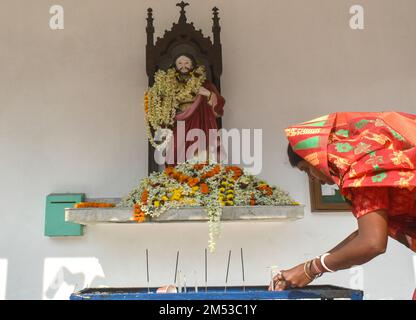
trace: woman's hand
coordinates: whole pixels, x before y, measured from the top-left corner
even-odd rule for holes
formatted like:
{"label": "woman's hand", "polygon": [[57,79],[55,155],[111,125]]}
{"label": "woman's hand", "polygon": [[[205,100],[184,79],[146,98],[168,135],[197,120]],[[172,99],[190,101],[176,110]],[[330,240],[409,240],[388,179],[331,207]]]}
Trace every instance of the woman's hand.
{"label": "woman's hand", "polygon": [[202,86],[199,90],[198,94],[204,96],[209,97],[211,94],[211,92],[205,88],[203,87]]}
{"label": "woman's hand", "polygon": [[[301,264],[289,270],[283,270],[273,278],[274,290],[279,291],[285,290],[291,287],[293,288],[300,287],[304,287],[312,281],[307,277],[304,271],[304,264]],[[271,289],[271,284],[269,287],[269,292]]]}
{"label": "woman's hand", "polygon": [[275,276],[273,278],[273,283],[270,283],[268,290],[269,291],[281,291],[286,289],[287,287],[285,279],[283,277],[281,272],[280,272]]}

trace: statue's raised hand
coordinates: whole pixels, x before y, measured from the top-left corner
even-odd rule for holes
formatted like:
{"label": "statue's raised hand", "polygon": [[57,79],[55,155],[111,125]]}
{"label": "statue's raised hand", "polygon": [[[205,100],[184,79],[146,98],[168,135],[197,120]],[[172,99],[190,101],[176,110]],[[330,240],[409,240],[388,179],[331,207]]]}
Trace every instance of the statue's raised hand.
{"label": "statue's raised hand", "polygon": [[204,96],[209,97],[211,94],[211,92],[205,88],[203,87],[202,86],[199,90],[198,94]]}

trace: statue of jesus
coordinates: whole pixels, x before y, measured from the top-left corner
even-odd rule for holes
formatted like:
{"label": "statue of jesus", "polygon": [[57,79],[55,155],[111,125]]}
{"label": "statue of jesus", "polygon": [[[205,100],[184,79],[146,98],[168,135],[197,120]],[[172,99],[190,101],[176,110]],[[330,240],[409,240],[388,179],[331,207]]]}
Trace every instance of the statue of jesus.
{"label": "statue of jesus", "polygon": [[[198,64],[193,56],[185,52],[176,56],[172,65],[167,71],[158,71],[155,75],[155,83],[147,92],[145,96],[145,109],[149,140],[158,150],[166,148],[166,165],[175,165],[196,156],[201,157],[201,151],[208,158],[212,153],[218,162],[219,148],[216,141],[210,141],[210,130],[218,130],[216,118],[223,116],[225,100],[220,94],[214,84],[207,79],[205,67]],[[171,135],[165,139],[166,144],[157,145],[152,136],[151,132],[159,129],[171,129]]]}

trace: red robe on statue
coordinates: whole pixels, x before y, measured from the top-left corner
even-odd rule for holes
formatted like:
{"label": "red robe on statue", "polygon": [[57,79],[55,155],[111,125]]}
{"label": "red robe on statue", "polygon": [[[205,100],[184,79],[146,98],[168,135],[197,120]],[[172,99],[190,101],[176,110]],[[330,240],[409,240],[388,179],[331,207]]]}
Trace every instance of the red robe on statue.
{"label": "red robe on statue", "polygon": [[[205,150],[209,152],[209,146],[213,146],[215,142],[209,140],[209,129],[218,130],[217,121],[217,117],[221,117],[224,112],[225,99],[220,94],[214,84],[207,80],[203,86],[213,94],[209,102],[206,96],[198,95],[193,103],[184,111],[177,114],[175,118],[176,122],[173,131],[174,135],[167,149],[166,160],[166,165],[176,165],[192,158],[194,149],[198,145],[200,151]],[[195,131],[189,132],[193,129],[201,129],[206,136],[202,136],[201,132]],[[220,147],[218,144],[216,152],[219,152]],[[190,141],[186,141],[187,134],[190,133],[188,137]],[[188,150],[191,154],[187,155]],[[192,150],[188,149],[192,146]]]}

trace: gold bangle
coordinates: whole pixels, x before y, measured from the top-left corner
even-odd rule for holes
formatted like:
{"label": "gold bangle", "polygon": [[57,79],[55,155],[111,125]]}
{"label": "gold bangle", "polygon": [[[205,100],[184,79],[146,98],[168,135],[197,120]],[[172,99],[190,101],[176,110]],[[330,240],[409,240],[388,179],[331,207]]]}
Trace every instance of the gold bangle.
{"label": "gold bangle", "polygon": [[314,277],[317,278],[319,277],[322,276],[323,273],[319,268],[316,262],[316,258],[310,261],[312,261],[311,267],[313,267],[317,273],[318,274]]}
{"label": "gold bangle", "polygon": [[308,264],[310,264],[310,261],[309,261],[305,263],[304,264],[304,272],[307,278],[311,281],[315,280],[314,279],[314,278],[309,275],[306,270]]}

